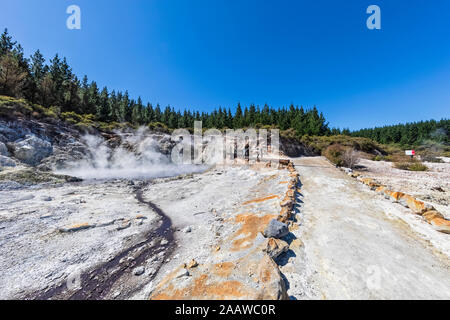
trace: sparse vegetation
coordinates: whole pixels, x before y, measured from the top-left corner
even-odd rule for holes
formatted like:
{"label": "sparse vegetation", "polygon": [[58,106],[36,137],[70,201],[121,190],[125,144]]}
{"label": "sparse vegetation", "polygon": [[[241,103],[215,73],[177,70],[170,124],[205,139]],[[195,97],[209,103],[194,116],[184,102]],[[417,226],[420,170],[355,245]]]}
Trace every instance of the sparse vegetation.
{"label": "sparse vegetation", "polygon": [[401,170],[414,171],[427,171],[428,169],[428,167],[422,163],[417,161],[411,161],[409,162],[396,162],[394,163],[394,167]]}
{"label": "sparse vegetation", "polygon": [[15,170],[10,172],[5,172],[0,174],[0,181],[14,181],[23,184],[28,185],[32,185],[42,183],[53,183],[76,182],[81,181],[80,179],[64,175],[60,175],[49,172],[45,172],[34,169],[23,169],[19,170]]}
{"label": "sparse vegetation", "polygon": [[349,168],[354,168],[359,161],[359,157],[358,152],[353,149],[353,147],[345,146],[338,144],[332,144],[327,147],[322,153],[323,157],[324,156],[333,163],[338,166],[343,166]]}
{"label": "sparse vegetation", "polygon": [[353,149],[359,151],[371,154],[378,153],[386,154],[383,147],[371,140],[366,138],[352,137],[344,135],[330,136],[310,136],[306,135],[301,138],[300,141],[310,148],[314,153],[320,154],[331,145],[337,144],[344,147],[348,147]]}
{"label": "sparse vegetation", "polygon": [[427,171],[428,169],[428,167],[422,163],[420,162],[416,162],[418,163],[414,163],[410,165],[408,169],[411,171]]}
{"label": "sparse vegetation", "polygon": [[357,164],[358,164],[360,159],[358,154],[355,150],[351,148],[347,148],[342,158],[343,158],[343,165],[348,168],[354,169]]}
{"label": "sparse vegetation", "polygon": [[343,147],[339,144],[334,144],[329,146],[324,150],[322,154],[329,160],[333,163],[338,166],[341,166],[343,163],[342,156],[345,151]]}

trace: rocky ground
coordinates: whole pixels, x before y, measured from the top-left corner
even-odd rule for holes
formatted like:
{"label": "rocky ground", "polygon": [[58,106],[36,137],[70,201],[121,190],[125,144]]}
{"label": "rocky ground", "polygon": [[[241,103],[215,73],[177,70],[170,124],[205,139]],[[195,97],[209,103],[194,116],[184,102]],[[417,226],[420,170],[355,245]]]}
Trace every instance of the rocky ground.
{"label": "rocky ground", "polygon": [[[276,219],[282,209],[280,205],[285,196],[291,178],[288,171],[262,167],[239,167],[217,169],[190,179],[162,184],[153,184],[146,189],[145,196],[164,210],[171,219],[177,231],[176,235],[178,246],[172,259],[163,267],[153,283],[149,285],[148,290],[151,299],[274,299],[287,298],[283,280],[275,261],[278,256],[289,249],[289,244],[282,240],[265,238],[262,234],[271,220]],[[281,251],[267,254],[268,241],[274,241]]]}
{"label": "rocky ground", "polygon": [[[388,163],[362,160],[363,169],[358,174],[337,169],[322,157],[306,157],[282,161],[279,167],[267,162],[251,163],[239,161],[223,166],[177,166],[167,156],[174,144],[167,135],[142,130],[110,134],[92,133],[86,136],[59,123],[46,123],[20,119],[13,122],[0,121],[0,299],[413,299],[450,299],[450,250],[448,228],[449,163],[427,164],[431,170],[427,172],[407,172],[392,168]],[[307,152],[288,140],[281,148],[285,155]]]}
{"label": "rocky ground", "polygon": [[293,234],[302,241],[303,246],[295,252],[295,257],[280,269],[286,276],[290,288],[289,294],[300,299],[450,299],[450,243],[447,234],[438,232],[418,215],[413,213],[398,203],[393,203],[361,183],[338,170],[323,158],[318,157],[296,159],[294,162],[299,173],[302,186],[299,198],[298,219],[301,225]]}
{"label": "rocky ground", "polygon": [[[201,174],[179,176],[175,178],[156,179],[151,182],[117,180],[46,184],[0,191],[1,278],[0,283],[1,298],[56,299],[81,298],[91,299],[102,298],[133,298],[144,299],[149,297],[167,273],[177,269],[183,263],[190,264],[194,260],[199,267],[190,270],[183,280],[194,279],[195,273],[203,268],[217,268],[219,276],[208,281],[219,281],[221,272],[228,274],[235,268],[228,265],[243,260],[257,268],[272,260],[259,248],[266,240],[260,233],[271,219],[276,218],[290,178],[288,171],[256,166],[243,167],[239,166],[213,169]],[[246,267],[242,266],[235,271],[235,276],[242,284],[242,288],[249,286],[247,295],[239,290],[244,298],[264,291],[256,284],[252,283]],[[269,271],[278,276],[278,282],[270,293],[283,294],[281,278],[274,262]],[[197,298],[236,298],[223,292],[207,294],[203,290]],[[162,216],[168,219],[161,230]],[[156,297],[163,298],[162,291]],[[220,263],[226,267],[221,271]]]}
{"label": "rocky ground", "polygon": [[[271,167],[269,163],[249,164],[244,161],[230,166],[216,167],[174,165],[167,156],[174,144],[168,135],[155,134],[144,130],[117,133],[109,135],[97,133],[84,135],[59,123],[45,123],[27,119],[19,119],[11,122],[0,120],[0,148],[1,154],[0,181],[0,273],[0,299],[141,299],[185,296],[164,287],[166,272],[177,273],[176,279],[183,278],[188,297],[207,298],[287,298],[286,286],[274,259],[289,249],[289,244],[279,238],[289,233],[287,224],[293,202],[297,176],[289,177],[294,169],[285,162],[282,168]],[[215,291],[209,287],[222,288],[222,284],[230,284],[230,292]],[[272,233],[262,236],[272,219]],[[181,262],[184,275],[178,276]],[[212,269],[219,269],[217,277]],[[250,267],[254,274],[247,273]]]}
{"label": "rocky ground", "polygon": [[145,236],[154,228],[159,219],[158,215],[136,199],[133,187],[127,181],[108,181],[110,182],[60,184],[49,186],[38,186],[0,191],[1,208],[0,213],[0,264],[2,276],[0,280],[0,298],[25,298],[29,295],[40,295],[53,288],[69,281],[77,282],[79,277],[86,271],[113,259],[117,255],[143,241],[148,241]]}
{"label": "rocky ground", "polygon": [[365,159],[361,159],[360,163],[364,168],[360,173],[367,177],[375,179],[376,181],[393,189],[407,193],[419,199],[430,203],[438,209],[443,214],[450,218],[450,167],[449,163],[434,163],[424,162],[429,169],[428,171],[418,172],[396,169],[391,162],[379,161],[373,161]]}

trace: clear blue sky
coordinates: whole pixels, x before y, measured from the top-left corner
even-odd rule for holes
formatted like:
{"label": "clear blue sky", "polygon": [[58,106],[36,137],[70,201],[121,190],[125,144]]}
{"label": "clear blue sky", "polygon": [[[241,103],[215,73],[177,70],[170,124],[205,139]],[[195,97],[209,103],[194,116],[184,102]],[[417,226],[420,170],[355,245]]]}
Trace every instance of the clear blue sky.
{"label": "clear blue sky", "polygon": [[[221,0],[133,0],[129,1],[83,0],[2,0],[0,7],[0,28],[7,27],[16,40],[22,44],[27,55],[39,48],[48,59],[56,53],[66,57],[78,76],[87,74],[90,80],[96,80],[99,85],[118,90],[128,89],[133,97],[141,96],[143,100],[179,108],[187,107],[207,111],[219,106],[235,108],[238,101],[245,105],[267,103],[276,107],[288,105],[292,102],[307,107],[315,105],[325,114],[331,126],[357,128],[434,118],[438,119],[450,116],[450,0],[375,0],[315,1]],[[66,26],[66,7],[72,4],[80,6],[82,13],[82,30],[68,30]],[[366,8],[373,3],[381,7],[382,29],[370,31],[366,27]]]}

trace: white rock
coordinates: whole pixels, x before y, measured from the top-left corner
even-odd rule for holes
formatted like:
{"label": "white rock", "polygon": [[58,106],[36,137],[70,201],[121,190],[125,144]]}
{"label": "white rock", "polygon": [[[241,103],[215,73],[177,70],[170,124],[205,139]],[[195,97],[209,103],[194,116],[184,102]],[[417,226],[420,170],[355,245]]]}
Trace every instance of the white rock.
{"label": "white rock", "polygon": [[190,274],[188,270],[184,268],[181,269],[176,273],[175,278],[177,278],[188,277]]}
{"label": "white rock", "polygon": [[51,143],[47,141],[43,140],[39,138],[34,135],[27,135],[25,139],[11,144],[13,151],[14,157],[27,164],[32,165],[36,165],[43,159],[51,154],[53,150]]}
{"label": "white rock", "polygon": [[15,161],[8,157],[3,155],[0,155],[0,168],[1,166],[6,167],[15,167],[16,165]]}
{"label": "white rock", "polygon": [[139,267],[138,267],[133,270],[133,274],[136,276],[138,276],[142,275],[145,271],[145,267],[141,266]]}
{"label": "white rock", "polygon": [[4,156],[8,156],[9,154],[8,150],[6,146],[3,142],[0,142],[0,155]]}
{"label": "white rock", "polygon": [[131,226],[131,222],[129,221],[125,221],[116,228],[118,231],[126,229],[130,227]]}

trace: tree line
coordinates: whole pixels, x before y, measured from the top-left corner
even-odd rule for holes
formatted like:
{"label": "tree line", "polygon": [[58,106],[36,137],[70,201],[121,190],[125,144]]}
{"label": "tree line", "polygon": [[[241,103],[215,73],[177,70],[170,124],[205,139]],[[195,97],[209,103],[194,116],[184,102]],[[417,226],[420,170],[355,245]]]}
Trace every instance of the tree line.
{"label": "tree line", "polygon": [[0,37],[0,94],[20,98],[24,98],[31,102],[45,107],[58,106],[62,112],[74,112],[81,115],[93,115],[96,121],[109,122],[130,123],[134,125],[145,125],[153,123],[161,123],[170,128],[192,128],[195,120],[202,120],[204,128],[237,128],[271,126],[284,130],[293,130],[296,136],[348,135],[358,137],[366,137],[383,144],[396,143],[404,145],[415,145],[425,140],[431,140],[449,144],[449,120],[434,121],[434,120],[352,131],[348,129],[329,128],[328,123],[323,115],[315,107],[306,110],[302,107],[292,105],[288,107],[274,108],[266,104],[262,107],[253,105],[243,107],[238,103],[233,113],[230,108],[220,107],[208,113],[185,109],[181,111],[169,106],[163,108],[158,104],[144,103],[140,97],[136,99],[130,97],[128,91],[110,91],[106,86],[100,89],[95,81],[91,81],[85,76],[80,80],[73,72],[66,59],[56,54],[48,63],[38,49],[29,59],[24,56],[23,48],[9,34],[6,28]]}
{"label": "tree line", "polygon": [[369,138],[383,144],[397,143],[403,146],[417,146],[428,141],[432,141],[449,145],[450,143],[450,119],[443,119],[439,121],[433,120],[393,125],[381,127],[361,129],[357,131],[351,132],[351,136]]}
{"label": "tree line", "polygon": [[85,76],[80,80],[73,72],[66,59],[60,57],[56,54],[47,65],[45,59],[38,49],[30,58],[25,58],[22,47],[14,41],[5,28],[0,38],[0,94],[23,98],[45,107],[58,106],[62,112],[74,112],[80,114],[93,114],[97,121],[108,122],[126,122],[136,125],[145,125],[151,123],[162,123],[169,128],[192,128],[195,120],[202,120],[204,128],[238,128],[260,126],[274,126],[283,130],[294,128],[298,135],[324,135],[330,132],[328,125],[322,113],[318,111],[316,107],[306,110],[302,107],[294,106],[275,109],[266,104],[262,107],[253,105],[243,107],[238,103],[233,114],[230,108],[219,107],[210,113],[187,110],[181,111],[169,106],[163,108],[158,104],[144,103],[140,97],[136,99],[130,97],[127,91],[123,92],[114,90],[110,91],[107,87],[100,88],[95,81],[91,81]]}

